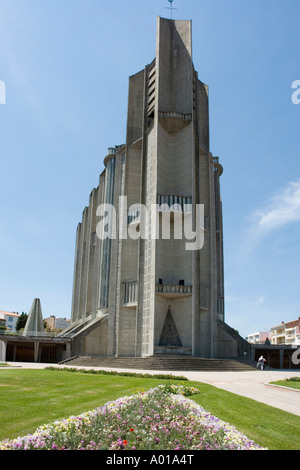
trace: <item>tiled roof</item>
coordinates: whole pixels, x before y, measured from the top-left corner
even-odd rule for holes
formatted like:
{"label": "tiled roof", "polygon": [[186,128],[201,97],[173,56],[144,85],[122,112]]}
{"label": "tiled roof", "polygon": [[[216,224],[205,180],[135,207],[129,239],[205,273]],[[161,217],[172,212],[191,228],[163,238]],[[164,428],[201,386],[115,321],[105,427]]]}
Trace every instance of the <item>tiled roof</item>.
{"label": "tiled roof", "polygon": [[0,314],[6,315],[19,317],[20,316],[19,314],[15,312],[11,312],[3,311],[0,310]]}
{"label": "tiled roof", "polygon": [[287,328],[292,328],[298,326],[300,326],[300,319],[286,323],[285,324]]}

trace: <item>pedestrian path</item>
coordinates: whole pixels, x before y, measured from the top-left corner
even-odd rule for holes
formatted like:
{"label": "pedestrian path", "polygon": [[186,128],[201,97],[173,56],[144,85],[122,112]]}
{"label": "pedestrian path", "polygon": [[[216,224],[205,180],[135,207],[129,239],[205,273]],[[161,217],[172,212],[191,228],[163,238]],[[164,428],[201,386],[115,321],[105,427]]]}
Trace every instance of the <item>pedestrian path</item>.
{"label": "pedestrian path", "polygon": [[295,376],[300,377],[300,371],[290,371],[274,370],[271,371],[235,372],[224,372],[216,373],[212,372],[204,373],[190,373],[184,374],[188,379],[206,383],[222,389],[260,402],[283,410],[294,414],[300,416],[300,392],[295,390],[273,386],[270,385],[270,382],[276,381]]}
{"label": "pedestrian path", "polygon": [[[300,377],[300,370],[269,370],[261,371],[257,370],[251,371],[224,371],[220,372],[212,371],[183,371],[171,372],[175,376],[184,376],[190,380],[209,384],[221,389],[246,397],[300,416],[300,392],[293,390],[276,387],[269,385],[272,382],[295,376]],[[65,365],[33,363],[18,363],[14,362],[10,365],[15,368],[40,369],[51,366],[58,367],[69,367]],[[164,374],[170,374],[170,371],[154,370],[149,371],[145,370],[131,370],[123,369],[114,369],[120,372],[130,371],[135,373]],[[112,368],[96,367],[86,367],[86,369],[105,370],[112,370]]]}

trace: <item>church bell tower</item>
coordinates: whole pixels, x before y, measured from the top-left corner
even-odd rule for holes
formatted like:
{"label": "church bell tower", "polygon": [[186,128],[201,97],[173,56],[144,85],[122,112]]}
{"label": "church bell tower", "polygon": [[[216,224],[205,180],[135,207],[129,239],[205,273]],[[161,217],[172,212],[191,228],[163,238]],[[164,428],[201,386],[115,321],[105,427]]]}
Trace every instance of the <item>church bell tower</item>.
{"label": "church bell tower", "polygon": [[[144,357],[156,355],[180,355],[212,358],[238,355],[238,342],[231,335],[231,330],[224,322],[224,286],[222,204],[220,194],[220,180],[223,170],[218,157],[211,155],[209,138],[209,109],[208,88],[199,78],[192,59],[192,22],[157,17],[156,57],[145,68],[129,78],[126,143],[109,149],[104,161],[105,168],[99,179],[99,186],[91,192],[89,206],[85,208],[77,233],[72,313],[73,330],[76,334],[74,353],[119,357]],[[113,230],[105,232],[99,218],[104,214],[98,209],[106,204],[113,208],[114,218]],[[193,240],[190,234],[195,234],[201,226],[201,240]]]}

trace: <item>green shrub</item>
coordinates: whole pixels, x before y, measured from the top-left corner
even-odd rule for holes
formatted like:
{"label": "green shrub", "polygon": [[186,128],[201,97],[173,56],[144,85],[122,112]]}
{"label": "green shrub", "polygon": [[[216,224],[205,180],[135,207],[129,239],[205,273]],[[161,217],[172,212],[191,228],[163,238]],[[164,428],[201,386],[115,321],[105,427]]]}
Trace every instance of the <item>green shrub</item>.
{"label": "green shrub", "polygon": [[174,376],[170,374],[156,374],[154,375],[146,373],[146,374],[141,373],[127,372],[109,371],[105,370],[85,369],[80,369],[72,367],[66,367],[60,368],[52,366],[44,368],[47,370],[61,371],[68,372],[76,372],[90,374],[111,375],[115,375],[129,377],[152,378],[157,379],[170,380],[174,380],[187,381],[188,379],[183,376]]}

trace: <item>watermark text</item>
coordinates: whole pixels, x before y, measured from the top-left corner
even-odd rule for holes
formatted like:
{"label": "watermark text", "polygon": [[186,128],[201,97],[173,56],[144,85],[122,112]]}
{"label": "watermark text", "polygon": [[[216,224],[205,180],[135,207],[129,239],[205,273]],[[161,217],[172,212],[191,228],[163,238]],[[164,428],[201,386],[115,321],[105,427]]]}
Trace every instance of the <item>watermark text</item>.
{"label": "watermark text", "polygon": [[300,104],[300,80],[294,80],[292,84],[292,89],[296,89],[295,90],[292,94],[292,103],[296,105]]}
{"label": "watermark text", "polygon": [[97,225],[96,230],[97,237],[102,240],[107,239],[130,239],[134,240],[141,239],[147,240],[152,239],[164,239],[185,240],[185,248],[188,252],[202,249],[204,242],[204,204],[198,204],[193,208],[192,204],[175,204],[171,206],[164,204],[160,205],[156,204],[152,204],[149,208],[142,204],[133,204],[128,208],[126,196],[119,196],[118,210],[112,204],[102,204],[98,206],[96,213],[97,217],[102,217]]}
{"label": "watermark text", "polygon": [[6,85],[4,81],[2,80],[0,80],[0,104],[6,104]]}
{"label": "watermark text", "polygon": [[299,365],[300,363],[300,348],[298,349],[293,353],[292,357],[292,361],[294,365]]}

